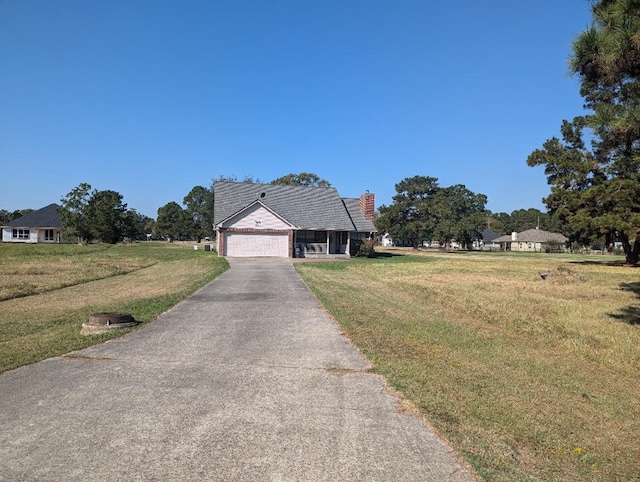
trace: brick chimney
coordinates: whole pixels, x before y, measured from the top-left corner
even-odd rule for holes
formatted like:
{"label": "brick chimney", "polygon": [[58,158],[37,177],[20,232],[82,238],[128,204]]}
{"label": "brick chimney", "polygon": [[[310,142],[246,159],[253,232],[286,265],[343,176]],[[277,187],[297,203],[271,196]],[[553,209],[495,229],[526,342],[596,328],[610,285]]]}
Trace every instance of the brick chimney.
{"label": "brick chimney", "polygon": [[375,216],[375,209],[374,194],[370,193],[368,191],[360,196],[360,209],[366,219],[373,220]]}

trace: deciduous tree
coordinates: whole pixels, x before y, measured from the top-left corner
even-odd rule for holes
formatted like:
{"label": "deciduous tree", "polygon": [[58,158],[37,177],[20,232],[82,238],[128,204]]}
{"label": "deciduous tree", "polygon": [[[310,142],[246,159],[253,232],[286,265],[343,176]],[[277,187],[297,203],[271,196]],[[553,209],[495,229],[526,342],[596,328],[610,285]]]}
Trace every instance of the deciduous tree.
{"label": "deciduous tree", "polygon": [[194,239],[198,239],[213,235],[213,191],[202,186],[196,186],[183,198],[183,203],[186,207],[186,212],[191,222],[192,226],[191,237]]}
{"label": "deciduous tree", "polygon": [[109,190],[95,191],[90,198],[88,202],[84,213],[91,237],[106,243],[114,244],[122,240],[125,235],[128,220],[127,217],[127,205],[122,202],[123,197],[120,193]]}
{"label": "deciduous tree", "polygon": [[79,243],[88,242],[95,239],[107,243],[116,243],[127,237],[138,239],[140,234],[140,216],[133,210],[128,210],[121,194],[115,191],[109,190],[100,191],[93,189],[89,183],[81,183],[61,199],[61,206],[59,210],[62,226],[63,236],[68,240],[76,238]]}
{"label": "deciduous tree", "polygon": [[15,210],[12,212],[2,209],[0,211],[0,223],[4,224],[26,215],[34,211],[33,209],[25,209]]}
{"label": "deciduous tree", "polygon": [[123,237],[127,237],[131,240],[142,240],[146,239],[146,234],[152,232],[152,229],[147,230],[148,226],[156,222],[147,216],[139,213],[134,209],[129,209],[125,215],[125,224],[123,233]]}
{"label": "deciduous tree", "polygon": [[459,243],[465,248],[469,249],[474,239],[479,239],[485,224],[487,213],[485,206],[487,199],[486,195],[473,193],[463,185],[456,185],[439,189],[434,197],[435,213],[437,223],[433,233],[433,237],[446,245],[453,240]]}
{"label": "deciduous tree", "polygon": [[86,215],[86,210],[90,199],[93,193],[91,185],[87,183],[81,183],[61,199],[61,205],[59,212],[62,228],[63,237],[68,240],[76,238],[78,243],[88,242],[92,236]]}
{"label": "deciduous tree", "polygon": [[456,185],[445,188],[438,187],[437,178],[425,176],[415,176],[404,179],[395,186],[397,194],[393,198],[393,202],[390,206],[380,205],[376,226],[379,232],[388,232],[395,238],[409,240],[414,247],[418,246],[421,240],[436,240],[447,244],[454,239],[467,247],[473,239],[478,238],[486,222],[487,212],[484,207],[487,200],[485,195],[473,193],[463,185]]}
{"label": "deciduous tree", "polygon": [[189,238],[190,234],[190,224],[188,215],[182,207],[175,202],[170,202],[158,209],[158,214],[155,229],[155,236],[160,238],[175,239],[180,239]]}
{"label": "deciduous tree", "polygon": [[416,249],[422,239],[431,239],[436,225],[436,220],[432,210],[432,198],[439,189],[437,178],[425,176],[415,176],[410,178],[406,178],[395,185],[396,195],[392,196],[393,202],[390,206],[382,205],[378,208],[379,215],[375,221],[378,231],[382,233],[389,232],[394,238],[408,240]]}
{"label": "deciduous tree", "polygon": [[272,181],[271,184],[298,185],[306,186],[325,187],[330,187],[331,185],[328,181],[321,179],[318,175],[313,173],[302,172],[298,174],[293,173],[283,176]]}

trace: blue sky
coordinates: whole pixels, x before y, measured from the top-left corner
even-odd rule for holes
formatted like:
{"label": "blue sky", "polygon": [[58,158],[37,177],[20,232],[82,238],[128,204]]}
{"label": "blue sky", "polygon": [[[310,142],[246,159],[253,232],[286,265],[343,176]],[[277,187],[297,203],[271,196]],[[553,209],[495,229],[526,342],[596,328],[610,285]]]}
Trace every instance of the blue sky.
{"label": "blue sky", "polygon": [[38,208],[58,200],[81,182],[120,192],[128,206],[155,219],[159,207],[182,198],[196,185],[208,186],[218,176],[252,176],[268,182],[287,173],[312,172],[331,182],[343,197],[356,197],[366,190],[376,194],[376,205],[391,203],[395,184],[407,176],[422,175],[437,177],[442,187],[458,184],[488,196],[488,208],[495,212],[534,207],[545,210],[540,200],[550,192],[542,169],[526,167],[526,156],[558,132],[562,120],[583,113],[577,80],[569,76],[567,62],[573,38],[590,24],[588,0],[507,0],[440,2],[425,0],[208,0],[0,0],[0,209]]}

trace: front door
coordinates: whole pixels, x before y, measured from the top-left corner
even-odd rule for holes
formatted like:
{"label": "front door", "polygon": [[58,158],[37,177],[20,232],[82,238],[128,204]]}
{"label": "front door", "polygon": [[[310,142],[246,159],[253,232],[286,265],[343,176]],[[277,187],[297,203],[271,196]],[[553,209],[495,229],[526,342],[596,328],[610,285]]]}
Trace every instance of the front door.
{"label": "front door", "polygon": [[329,244],[330,254],[344,254],[346,251],[347,236],[348,232],[332,232],[329,236]]}

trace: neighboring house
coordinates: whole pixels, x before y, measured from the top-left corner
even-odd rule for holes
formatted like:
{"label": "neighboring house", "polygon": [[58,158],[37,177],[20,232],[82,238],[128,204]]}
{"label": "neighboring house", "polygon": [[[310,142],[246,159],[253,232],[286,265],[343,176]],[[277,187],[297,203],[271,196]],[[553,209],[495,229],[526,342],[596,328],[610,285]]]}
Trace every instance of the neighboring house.
{"label": "neighboring house", "polygon": [[219,181],[214,183],[214,225],[217,235],[217,249],[220,256],[237,257],[300,257],[349,256],[354,255],[363,240],[370,237],[376,231],[373,222],[375,209],[373,194],[367,192],[359,198],[341,198],[335,188],[325,187],[297,186]]}
{"label": "neighboring house", "polygon": [[380,238],[380,245],[385,247],[389,246],[393,246],[393,239],[389,233],[384,233]]}
{"label": "neighboring house", "polygon": [[58,211],[59,206],[54,203],[16,219],[2,226],[2,242],[33,243],[58,243],[62,242],[61,229],[61,223]]}
{"label": "neighboring house", "polygon": [[488,229],[482,231],[481,239],[476,240],[473,242],[473,246],[475,249],[488,250],[500,249],[500,244],[494,240],[499,239],[500,234],[494,232]]}
{"label": "neighboring house", "polygon": [[555,233],[542,230],[535,228],[519,233],[514,232],[510,235],[502,236],[494,239],[494,243],[499,243],[501,250],[508,251],[541,252],[545,250],[545,246],[549,243],[559,243],[563,245],[569,240],[565,236],[559,233]]}

